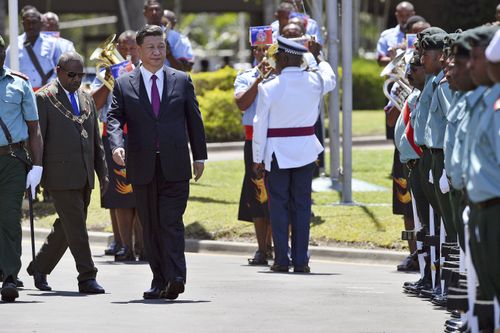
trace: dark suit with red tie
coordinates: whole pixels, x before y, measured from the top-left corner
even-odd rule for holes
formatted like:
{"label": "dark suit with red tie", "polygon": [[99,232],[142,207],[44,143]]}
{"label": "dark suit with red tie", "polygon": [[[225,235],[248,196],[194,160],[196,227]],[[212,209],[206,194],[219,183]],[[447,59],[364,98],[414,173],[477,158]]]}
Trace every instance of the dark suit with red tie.
{"label": "dark suit with red tie", "polygon": [[[136,194],[138,213],[144,228],[144,241],[153,275],[152,287],[163,289],[174,279],[186,279],[186,266],[184,252],[184,227],[182,217],[185,210],[189,193],[189,181],[192,173],[188,145],[189,140],[194,161],[205,160],[207,156],[204,127],[191,80],[186,73],[165,66],[156,73],[163,87],[156,98],[152,85],[150,73],[139,67],[130,73],[122,76],[116,81],[113,93],[113,103],[108,114],[107,127],[111,149],[125,148],[127,176]],[[126,122],[128,130],[128,143],[124,148],[122,129]],[[157,100],[160,95],[161,102]]]}

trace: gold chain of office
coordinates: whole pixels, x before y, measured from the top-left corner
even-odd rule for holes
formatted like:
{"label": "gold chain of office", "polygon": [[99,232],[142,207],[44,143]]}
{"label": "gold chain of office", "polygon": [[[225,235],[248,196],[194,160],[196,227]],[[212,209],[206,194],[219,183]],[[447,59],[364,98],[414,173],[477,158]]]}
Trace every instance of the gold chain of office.
{"label": "gold chain of office", "polygon": [[[48,98],[51,103],[61,114],[75,123],[79,129],[82,137],[86,139],[88,138],[88,133],[83,126],[83,123],[90,117],[90,112],[80,112],[80,116],[75,115],[69,110],[50,92],[46,92],[45,94]],[[88,101],[86,101],[88,107]]]}

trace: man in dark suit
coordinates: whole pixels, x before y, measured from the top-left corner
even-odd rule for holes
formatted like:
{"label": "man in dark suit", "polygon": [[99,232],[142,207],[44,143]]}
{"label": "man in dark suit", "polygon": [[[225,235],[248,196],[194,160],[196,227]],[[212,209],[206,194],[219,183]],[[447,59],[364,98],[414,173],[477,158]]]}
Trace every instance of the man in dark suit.
{"label": "man in dark suit", "polygon": [[[189,140],[194,161],[193,165],[195,182],[201,177],[204,167],[203,163],[207,156],[204,127],[192,83],[188,75],[164,65],[166,46],[163,31],[159,26],[147,25],[138,32],[136,39],[142,65],[133,71],[118,78],[115,84],[112,105],[108,115],[107,129],[114,161],[120,165],[126,165],[128,179],[136,193],[137,207],[140,219],[143,224],[144,242],[153,276],[151,288],[142,295],[146,299],[162,298],[175,299],[183,292],[186,278],[186,266],[184,252],[184,227],[182,217],[185,210],[189,193],[189,181],[191,174],[188,140]],[[128,129],[128,144],[124,147],[122,129],[126,122]]]}
{"label": "man in dark suit", "polygon": [[97,270],[93,264],[86,226],[87,210],[94,185],[94,169],[98,176],[101,186],[101,192],[105,192],[108,183],[107,170],[102,143],[100,138],[95,104],[92,97],[80,88],[83,75],[83,58],[75,52],[67,52],[60,57],[57,67],[57,78],[36,93],[36,98],[44,146],[42,186],[50,192],[58,216],[48,237],[34,260],[27,268],[28,273],[34,276],[35,286],[42,291],[51,290],[46,279],[46,274],[50,274],[69,246],[69,248],[77,264],[79,293],[104,293],[104,289],[95,280]]}

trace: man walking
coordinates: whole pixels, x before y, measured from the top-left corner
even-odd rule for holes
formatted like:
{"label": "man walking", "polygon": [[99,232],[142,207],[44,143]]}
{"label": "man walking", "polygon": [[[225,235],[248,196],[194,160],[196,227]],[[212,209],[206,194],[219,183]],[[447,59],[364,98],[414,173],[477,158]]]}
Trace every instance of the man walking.
{"label": "man walking", "polygon": [[104,293],[104,289],[95,280],[97,270],[93,263],[86,226],[87,211],[90,200],[91,192],[94,187],[94,169],[98,176],[101,186],[101,192],[105,192],[108,182],[107,171],[102,143],[100,138],[95,104],[91,96],[80,89],[83,74],[83,58],[75,52],[67,52],[60,57],[57,68],[57,79],[39,91],[36,95],[44,147],[42,186],[51,194],[58,217],[54,223],[53,228],[42,247],[27,269],[28,273],[34,276],[35,286],[41,290],[52,290],[46,280],[46,274],[50,274],[62,257],[68,247],[74,257],[78,271],[79,293]]}
{"label": "man walking", "polygon": [[[138,215],[143,225],[144,241],[153,277],[150,289],[142,294],[145,299],[165,298],[176,299],[180,293],[184,292],[186,277],[186,265],[184,253],[184,227],[182,217],[187,204],[191,174],[188,140],[190,144],[194,162],[193,167],[196,182],[202,175],[207,154],[203,123],[191,80],[184,72],[178,71],[164,65],[166,49],[165,37],[161,27],[153,25],[145,25],[137,34],[136,40],[142,65],[133,71],[118,78],[114,86],[113,103],[108,114],[107,128],[114,161],[120,165],[125,165],[126,160],[127,177],[136,195]],[[125,150],[123,138],[123,127],[126,122],[128,130],[128,142]]]}

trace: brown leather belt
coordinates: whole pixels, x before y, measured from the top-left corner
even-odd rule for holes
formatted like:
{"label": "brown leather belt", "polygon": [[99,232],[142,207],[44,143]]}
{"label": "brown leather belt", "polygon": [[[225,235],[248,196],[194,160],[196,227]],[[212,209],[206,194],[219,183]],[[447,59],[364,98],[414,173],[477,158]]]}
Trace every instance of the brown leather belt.
{"label": "brown leather belt", "polygon": [[0,146],[0,156],[4,155],[8,155],[12,153],[11,152],[16,150],[23,149],[24,145],[24,142],[20,142],[4,146]]}
{"label": "brown leather belt", "polygon": [[492,206],[499,205],[500,205],[500,197],[496,197],[498,198],[494,198],[481,202],[473,204],[480,209],[486,209]]}

